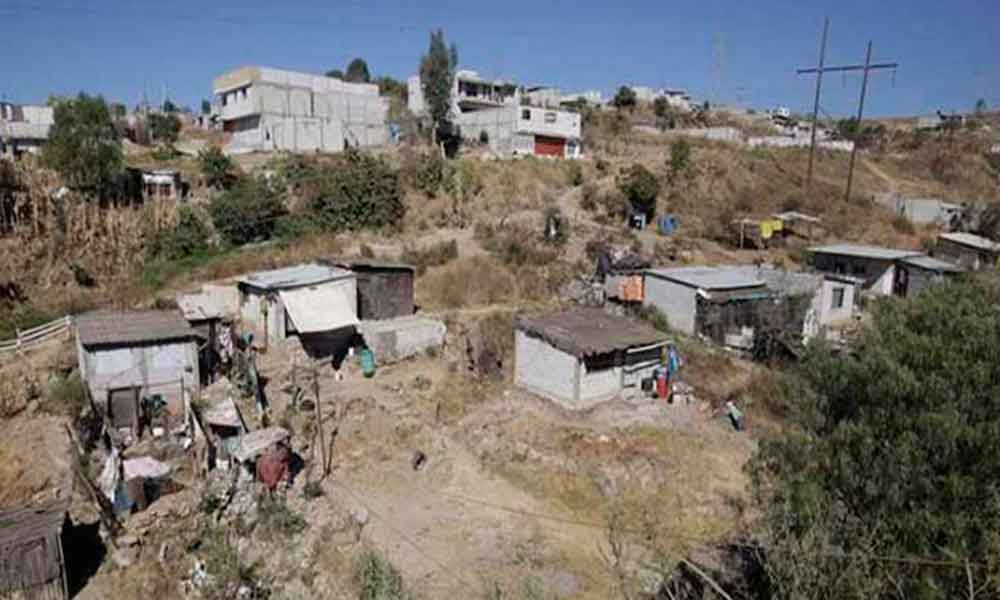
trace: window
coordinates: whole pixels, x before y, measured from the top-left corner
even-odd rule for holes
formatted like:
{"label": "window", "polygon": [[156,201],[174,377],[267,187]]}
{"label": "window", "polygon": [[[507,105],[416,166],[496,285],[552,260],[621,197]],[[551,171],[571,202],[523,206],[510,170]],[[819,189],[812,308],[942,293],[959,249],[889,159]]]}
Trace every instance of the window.
{"label": "window", "polygon": [[544,119],[545,123],[555,123],[557,119],[557,116],[555,112],[546,112],[544,116]]}
{"label": "window", "polygon": [[530,120],[531,118],[531,113],[530,109],[523,109],[521,112],[521,116],[522,120]]}
{"label": "window", "polygon": [[852,266],[852,275],[864,276],[866,272],[865,265],[861,264],[856,264]]}
{"label": "window", "polygon": [[836,309],[842,308],[844,304],[845,292],[845,287],[837,287],[833,289],[831,305],[831,308]]}

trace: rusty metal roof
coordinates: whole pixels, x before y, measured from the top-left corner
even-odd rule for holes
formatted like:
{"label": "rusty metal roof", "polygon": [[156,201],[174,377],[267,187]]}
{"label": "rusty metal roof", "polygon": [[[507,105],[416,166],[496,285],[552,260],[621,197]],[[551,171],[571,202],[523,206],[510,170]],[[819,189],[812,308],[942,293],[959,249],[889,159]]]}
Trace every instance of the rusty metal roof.
{"label": "rusty metal roof", "polygon": [[519,316],[516,321],[516,328],[530,336],[538,338],[563,351],[579,357],[607,353],[630,348],[650,345],[667,341],[668,336],[643,323],[630,319],[609,314],[600,309],[575,309],[536,316]]}
{"label": "rusty metal roof", "polygon": [[145,311],[100,311],[83,314],[75,318],[77,334],[83,346],[115,345],[127,345],[189,339],[195,337],[196,333],[177,310],[147,310]]}

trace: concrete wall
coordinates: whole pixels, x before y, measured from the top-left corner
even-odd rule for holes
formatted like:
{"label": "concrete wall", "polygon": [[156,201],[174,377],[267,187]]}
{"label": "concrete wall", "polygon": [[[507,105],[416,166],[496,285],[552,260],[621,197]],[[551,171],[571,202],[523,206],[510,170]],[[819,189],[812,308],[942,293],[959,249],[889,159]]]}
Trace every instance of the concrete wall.
{"label": "concrete wall", "polygon": [[78,356],[81,362],[80,368],[89,389],[98,406],[105,410],[109,390],[123,388],[142,387],[141,396],[161,394],[168,405],[168,412],[173,416],[183,416],[183,397],[181,391],[181,380],[191,391],[199,386],[198,356],[195,342],[174,342],[121,347],[88,349],[78,345]]}
{"label": "concrete wall", "polygon": [[[809,147],[811,142],[809,138],[799,137],[771,136],[761,136],[759,137],[749,137],[746,144],[752,147],[796,148]],[[829,150],[850,152],[853,148],[853,142],[845,140],[817,140],[816,147]]]}
{"label": "concrete wall", "polygon": [[730,127],[709,127],[707,128],[690,128],[666,130],[662,133],[669,135],[676,135],[716,141],[738,142],[742,144],[743,138],[742,133],[737,129]]}
{"label": "concrete wall", "polygon": [[262,68],[249,73],[247,81],[226,79],[225,83],[236,87],[216,90],[222,104],[220,117],[226,122],[224,129],[233,134],[228,152],[285,150],[299,152],[319,151],[334,152],[343,150],[346,144],[363,147],[388,144],[388,132],[386,124],[387,104],[379,97],[376,85],[347,83],[327,77]]}
{"label": "concrete wall", "polygon": [[552,399],[565,408],[573,409],[578,408],[577,395],[578,372],[583,371],[578,358],[553,347],[548,344],[521,331],[515,331],[515,355],[514,378],[515,384],[528,390]]}
{"label": "concrete wall", "polygon": [[[819,305],[818,316],[819,325],[824,327],[841,324],[850,320],[853,316],[853,309],[856,303],[856,286],[849,283],[832,280],[825,280],[822,286],[820,294],[817,296]],[[843,305],[839,308],[833,307],[834,290],[842,289],[844,293]]]}
{"label": "concrete wall", "polygon": [[365,341],[374,354],[377,363],[382,364],[401,360],[421,354],[432,348],[439,348],[443,345],[447,327],[443,322],[433,319],[415,316],[375,321],[362,321],[358,329]]}
{"label": "concrete wall", "polygon": [[517,110],[517,121],[515,127],[518,132],[539,135],[563,138],[580,138],[582,134],[582,119],[580,113],[528,106],[519,106]]}
{"label": "concrete wall", "polygon": [[514,137],[516,113],[513,107],[498,108],[467,112],[456,115],[455,121],[459,125],[462,138],[469,141],[478,142],[483,131],[489,136],[489,148],[498,154],[509,155],[514,151]]}
{"label": "concrete wall", "polygon": [[690,287],[647,274],[644,279],[645,294],[643,302],[644,306],[654,306],[666,315],[671,328],[692,336],[695,332],[695,326],[697,309],[696,290]]}
{"label": "concrete wall", "polygon": [[962,210],[961,206],[953,203],[948,203],[936,198],[910,198],[904,197],[897,193],[884,193],[873,196],[874,201],[896,215],[901,216],[915,224],[925,225],[929,224],[948,225],[953,217],[961,216]]}
{"label": "concrete wall", "polygon": [[579,398],[575,405],[576,408],[583,409],[589,408],[599,402],[614,396],[622,390],[622,367],[616,367],[591,370],[587,368],[585,360],[580,375],[579,392]]}
{"label": "concrete wall", "polygon": [[407,79],[407,90],[408,92],[407,105],[410,111],[415,115],[422,115],[425,110],[425,105],[422,87],[419,75],[413,75]]}

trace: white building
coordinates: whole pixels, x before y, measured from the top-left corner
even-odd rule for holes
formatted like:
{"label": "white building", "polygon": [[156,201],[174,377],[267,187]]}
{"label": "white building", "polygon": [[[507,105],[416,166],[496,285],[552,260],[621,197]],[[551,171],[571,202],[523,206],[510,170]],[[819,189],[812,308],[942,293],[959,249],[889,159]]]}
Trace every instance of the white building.
{"label": "white building", "polygon": [[569,94],[561,96],[560,104],[570,104],[580,102],[584,102],[590,106],[601,106],[604,102],[602,92],[595,90],[590,90],[582,92]]}
{"label": "white building", "polygon": [[903,284],[897,262],[910,257],[923,256],[921,252],[853,244],[836,244],[809,248],[810,263],[817,271],[841,275],[848,275],[860,280],[862,289],[874,295],[885,296],[895,295]]}
{"label": "white building", "polygon": [[233,137],[225,149],[231,153],[282,150],[297,152],[338,152],[348,146],[361,147],[384,145],[389,141],[386,121],[387,107],[375,84],[351,83],[328,77],[262,67],[244,67],[222,75],[213,81],[213,91],[219,105],[222,128]]}
{"label": "white building", "polygon": [[[522,105],[522,95],[516,84],[505,81],[492,81],[481,78],[475,71],[462,70],[457,73],[452,96],[451,116],[462,138],[468,141],[485,141],[495,153],[506,156],[531,154],[567,158],[577,158],[581,155],[582,118],[578,113],[539,106]],[[408,79],[408,107],[417,115],[427,114],[419,75]],[[541,93],[542,88],[538,88],[540,101],[551,103],[557,97],[549,93]]]}
{"label": "white building", "polygon": [[38,153],[42,144],[48,139],[50,130],[54,122],[54,108],[49,106],[17,105],[9,103],[0,102],[0,157],[17,158],[25,153]]}
{"label": "white building", "polygon": [[108,416],[113,427],[138,433],[148,413],[146,399],[160,399],[165,403],[167,422],[176,422],[184,417],[184,397],[193,395],[200,385],[199,366],[196,333],[177,311],[131,311],[127,312],[94,312],[75,317],[79,370],[92,398],[100,410]]}

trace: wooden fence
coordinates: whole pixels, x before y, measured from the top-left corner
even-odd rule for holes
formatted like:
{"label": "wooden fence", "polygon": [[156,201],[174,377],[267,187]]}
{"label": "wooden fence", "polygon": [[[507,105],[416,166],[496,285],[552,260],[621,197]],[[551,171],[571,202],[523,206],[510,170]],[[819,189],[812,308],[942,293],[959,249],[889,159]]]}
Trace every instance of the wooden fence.
{"label": "wooden fence", "polygon": [[72,318],[68,315],[39,326],[24,330],[17,330],[17,338],[0,342],[0,355],[7,353],[14,353],[32,348],[59,335],[68,334],[72,329]]}

